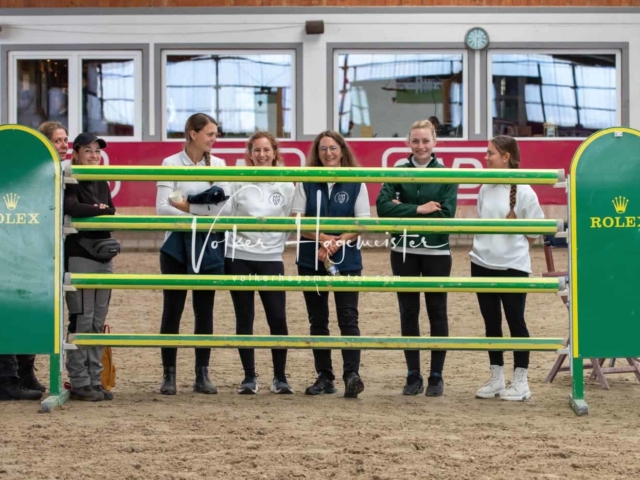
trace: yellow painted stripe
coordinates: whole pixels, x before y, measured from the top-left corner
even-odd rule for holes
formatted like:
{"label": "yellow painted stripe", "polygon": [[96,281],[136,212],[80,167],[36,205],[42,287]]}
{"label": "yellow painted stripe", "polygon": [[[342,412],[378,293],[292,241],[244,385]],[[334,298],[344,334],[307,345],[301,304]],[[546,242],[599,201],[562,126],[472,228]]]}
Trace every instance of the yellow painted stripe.
{"label": "yellow painted stripe", "polygon": [[580,146],[576,152],[571,163],[570,194],[571,203],[570,208],[571,217],[570,234],[571,270],[570,277],[572,324],[572,332],[571,345],[573,358],[578,358],[579,354],[579,341],[578,330],[579,326],[578,315],[578,267],[577,256],[578,249],[576,196],[577,192],[575,180],[578,164],[584,152],[588,146],[601,137],[616,132],[621,132],[639,136],[637,131],[624,127],[617,128],[609,128],[595,133],[585,140]]}
{"label": "yellow painted stripe", "polygon": [[[73,340],[73,344],[81,346],[97,346],[107,344],[114,347],[143,347],[150,346],[173,347],[184,345],[192,347],[232,348],[248,347],[247,342],[237,341],[209,340],[169,340],[165,341],[137,339],[129,340],[110,340],[106,341],[77,339]],[[431,343],[429,349],[446,350],[457,349],[480,350],[490,350],[490,345],[485,342],[472,343],[463,341],[459,343]],[[518,343],[500,344],[500,350],[508,350],[515,349],[520,350],[547,351],[564,348],[564,344],[553,345],[549,344],[543,345],[535,343],[528,344]],[[276,348],[309,349],[309,343],[292,341],[283,342],[263,341],[250,342],[254,348]],[[406,348],[406,342],[393,343],[363,342],[357,344],[358,349],[401,349]],[[314,343],[314,348],[349,348],[355,344],[349,342]],[[376,348],[381,345],[385,347]]]}
{"label": "yellow painted stripe", "polygon": [[55,164],[58,164],[55,169],[55,176],[54,197],[55,201],[54,220],[55,224],[54,233],[54,287],[53,291],[54,299],[54,343],[53,348],[54,354],[60,354],[60,302],[62,294],[62,282],[60,268],[61,260],[60,256],[61,238],[61,231],[59,227],[62,222],[62,218],[60,209],[61,201],[61,187],[59,161],[58,154],[49,140],[42,134],[38,131],[21,125],[8,125],[0,125],[0,131],[9,130],[18,130],[29,134],[41,141],[48,150]]}

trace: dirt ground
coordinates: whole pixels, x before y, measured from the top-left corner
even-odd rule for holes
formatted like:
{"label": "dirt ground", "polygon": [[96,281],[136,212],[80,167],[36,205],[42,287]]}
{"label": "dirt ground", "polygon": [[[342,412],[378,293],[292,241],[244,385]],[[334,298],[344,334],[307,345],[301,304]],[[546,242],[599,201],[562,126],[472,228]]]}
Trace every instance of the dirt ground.
{"label": "dirt ground", "polygon": [[[631,374],[610,376],[612,390],[604,391],[596,382],[585,385],[591,415],[577,418],[569,407],[570,377],[562,372],[553,384],[542,383],[555,359],[555,353],[532,353],[530,375],[532,400],[522,403],[474,399],[474,391],[489,378],[486,352],[449,352],[444,370],[445,394],[442,398],[408,397],[400,395],[406,373],[402,351],[363,352],[361,373],[367,388],[357,401],[344,399],[341,381],[336,396],[306,397],[303,390],[314,378],[312,351],[289,351],[288,371],[295,396],[275,396],[268,391],[272,375],[269,350],[259,350],[256,354],[261,390],[257,396],[238,396],[234,390],[243,377],[237,350],[219,350],[212,352],[211,373],[221,392],[213,397],[192,393],[193,351],[185,348],[178,353],[178,395],[170,398],[157,393],[162,376],[158,349],[119,349],[114,352],[118,370],[114,401],[94,404],[72,402],[50,414],[38,414],[38,403],[4,402],[0,405],[0,479],[81,478],[160,479],[239,478],[397,479],[408,478],[529,479],[640,478],[640,386]],[[161,291],[114,291],[108,321],[114,332],[155,333],[160,327]],[[360,322],[363,335],[399,336],[399,316],[395,293],[365,293],[360,296]],[[547,293],[528,296],[527,321],[533,336],[565,337],[568,329],[567,311],[559,298]],[[449,294],[451,336],[483,336],[484,330],[474,294]],[[157,253],[124,253],[116,259],[117,273],[158,273]],[[288,320],[291,334],[309,334],[302,293],[288,293]],[[233,333],[234,319],[229,292],[217,292],[215,308],[215,333]],[[389,273],[388,251],[366,250],[365,274]],[[453,275],[469,275],[468,247],[455,249]],[[534,274],[545,271],[542,248],[533,250]],[[257,308],[256,333],[268,333],[263,314]],[[193,316],[187,310],[181,332],[192,332]],[[48,381],[46,358],[38,359],[39,376]],[[295,272],[293,252],[286,252],[287,272]],[[423,371],[429,372],[429,354],[422,353]],[[429,330],[423,305],[421,319],[424,335]],[[340,372],[341,361],[339,352],[334,352],[334,368]],[[556,256],[557,266],[566,265],[566,256]],[[505,354],[508,368],[512,365],[512,353]],[[333,315],[331,332],[339,332]]]}

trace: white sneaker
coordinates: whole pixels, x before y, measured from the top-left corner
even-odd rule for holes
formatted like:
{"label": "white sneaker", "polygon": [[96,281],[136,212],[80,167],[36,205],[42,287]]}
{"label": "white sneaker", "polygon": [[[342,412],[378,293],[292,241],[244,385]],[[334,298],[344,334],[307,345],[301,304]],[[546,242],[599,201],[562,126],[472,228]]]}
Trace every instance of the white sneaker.
{"label": "white sneaker", "polygon": [[531,393],[528,385],[527,374],[527,369],[521,368],[515,368],[513,376],[513,380],[509,388],[502,392],[501,392],[500,396],[502,400],[517,401],[523,401],[531,398]]}
{"label": "white sneaker", "polygon": [[476,397],[481,398],[493,398],[499,395],[505,389],[504,370],[504,366],[492,365],[490,367],[491,373],[491,377],[487,383],[476,392]]}

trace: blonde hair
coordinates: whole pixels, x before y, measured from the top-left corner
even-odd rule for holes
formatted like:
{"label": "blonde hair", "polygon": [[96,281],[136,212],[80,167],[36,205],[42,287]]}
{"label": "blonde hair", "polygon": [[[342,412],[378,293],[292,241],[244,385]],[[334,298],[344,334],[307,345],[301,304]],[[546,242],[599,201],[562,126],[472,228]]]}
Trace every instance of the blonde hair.
{"label": "blonde hair", "polygon": [[60,122],[56,121],[45,121],[38,127],[38,131],[50,140],[52,140],[53,135],[57,129],[62,129],[68,136],[68,131],[66,127]]}
{"label": "blonde hair", "polygon": [[[509,168],[516,169],[520,168],[520,153],[517,141],[512,137],[504,135],[500,135],[489,140],[502,156],[503,155],[509,154]],[[517,185],[511,185],[510,192],[510,210],[506,218],[511,219],[517,218],[514,210],[516,203]]]}
{"label": "blonde hair", "polygon": [[412,124],[407,136],[407,142],[410,142],[411,132],[417,129],[429,129],[431,132],[435,142],[437,137],[436,133],[436,129],[434,125],[431,121],[427,120],[418,120]]}
{"label": "blonde hair", "polygon": [[359,167],[360,165],[357,159],[348,146],[343,136],[337,132],[332,130],[328,130],[322,132],[315,137],[310,154],[307,159],[306,166],[310,167],[323,166],[319,156],[319,145],[322,138],[327,137],[331,138],[338,144],[341,149],[342,155],[341,162],[341,166],[346,167]]}
{"label": "blonde hair", "polygon": [[258,131],[252,135],[249,139],[247,143],[247,149],[245,153],[246,163],[253,166],[253,161],[251,155],[254,143],[259,139],[264,138],[268,140],[274,152],[274,158],[271,166],[280,166],[284,164],[280,156],[280,152],[279,145],[277,141],[273,135],[268,132],[262,131]]}

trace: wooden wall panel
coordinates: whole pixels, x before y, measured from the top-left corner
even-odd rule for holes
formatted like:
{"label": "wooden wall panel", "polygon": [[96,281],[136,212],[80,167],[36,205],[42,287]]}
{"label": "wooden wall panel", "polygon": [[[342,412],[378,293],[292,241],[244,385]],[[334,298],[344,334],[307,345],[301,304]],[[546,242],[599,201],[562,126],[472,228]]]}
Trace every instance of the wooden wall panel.
{"label": "wooden wall panel", "polygon": [[549,7],[619,7],[640,6],[640,0],[0,0],[0,7],[15,8],[42,7],[40,8],[99,7],[105,8],[114,7],[209,7],[232,6],[238,7],[273,6],[311,6],[315,7],[330,6],[350,6],[354,7],[379,6],[460,6]]}

